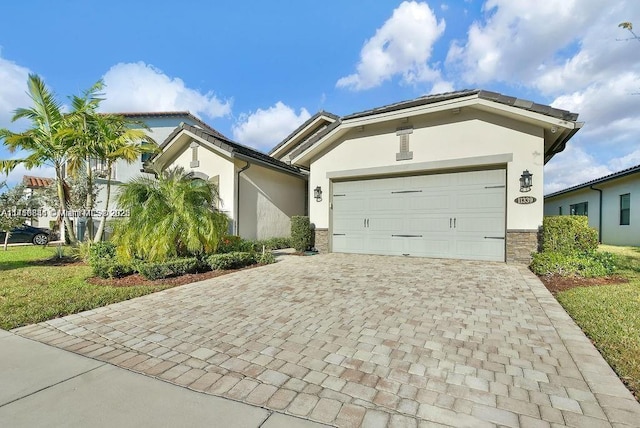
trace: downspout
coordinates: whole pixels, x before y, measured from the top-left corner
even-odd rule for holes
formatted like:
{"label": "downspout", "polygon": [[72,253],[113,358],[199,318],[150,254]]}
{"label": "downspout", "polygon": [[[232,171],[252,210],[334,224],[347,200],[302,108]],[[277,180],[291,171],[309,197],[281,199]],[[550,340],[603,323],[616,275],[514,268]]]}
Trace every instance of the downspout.
{"label": "downspout", "polygon": [[248,162],[246,162],[246,165],[241,169],[237,172],[237,179],[236,202],[236,232],[237,236],[240,236],[239,232],[240,232],[239,226],[240,212],[240,174],[248,169],[252,165]]}
{"label": "downspout", "polygon": [[603,194],[601,189],[597,189],[592,184],[589,189],[597,191],[599,192],[599,226],[598,230],[599,234],[599,243],[602,243],[602,202]]}

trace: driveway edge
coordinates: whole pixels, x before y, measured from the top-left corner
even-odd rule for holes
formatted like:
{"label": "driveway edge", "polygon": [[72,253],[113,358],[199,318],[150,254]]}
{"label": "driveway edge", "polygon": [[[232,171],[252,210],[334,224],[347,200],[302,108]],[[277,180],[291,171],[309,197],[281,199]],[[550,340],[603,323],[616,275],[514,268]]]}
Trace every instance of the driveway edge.
{"label": "driveway edge", "polygon": [[593,393],[611,423],[619,423],[624,425],[635,426],[640,420],[640,405],[618,376],[585,334],[535,274],[530,271],[527,266],[519,266],[518,270],[539,302],[542,308],[552,322],[557,332],[580,371],[585,381]]}

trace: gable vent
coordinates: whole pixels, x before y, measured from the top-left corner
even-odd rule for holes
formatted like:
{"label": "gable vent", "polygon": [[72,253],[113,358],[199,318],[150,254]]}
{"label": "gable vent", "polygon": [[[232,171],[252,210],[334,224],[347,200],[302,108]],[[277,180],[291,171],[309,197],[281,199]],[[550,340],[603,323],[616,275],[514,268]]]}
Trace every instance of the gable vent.
{"label": "gable vent", "polygon": [[413,153],[410,149],[410,136],[413,132],[413,127],[409,127],[407,128],[400,128],[396,130],[396,135],[399,136],[399,151],[396,155],[396,161],[409,160],[413,159]]}

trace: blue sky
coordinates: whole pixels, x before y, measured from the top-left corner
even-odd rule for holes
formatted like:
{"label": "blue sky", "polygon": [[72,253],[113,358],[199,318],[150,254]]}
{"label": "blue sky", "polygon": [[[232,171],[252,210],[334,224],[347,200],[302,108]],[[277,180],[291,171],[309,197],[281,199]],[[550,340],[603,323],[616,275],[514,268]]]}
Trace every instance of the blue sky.
{"label": "blue sky", "polygon": [[[156,1],[151,4],[128,1],[60,1],[2,2],[0,16],[6,17],[0,27],[0,126],[18,130],[21,124],[10,123],[11,111],[28,104],[25,81],[29,72],[40,74],[62,100],[85,89],[102,77],[107,84],[104,111],[138,111],[189,110],[230,138],[266,151],[319,108],[341,115],[427,94],[465,88],[483,88],[575,111],[586,124],[565,150],[545,167],[545,188],[548,193],[640,163],[640,94],[640,48],[640,40],[618,41],[632,35],[617,26],[622,21],[635,22],[640,30],[640,3],[626,0],[611,3],[600,0],[548,0],[535,5],[529,0],[475,0],[423,2],[327,0],[323,2],[257,1]],[[18,181],[25,170],[16,170],[8,181]],[[11,156],[0,147],[0,159]]]}

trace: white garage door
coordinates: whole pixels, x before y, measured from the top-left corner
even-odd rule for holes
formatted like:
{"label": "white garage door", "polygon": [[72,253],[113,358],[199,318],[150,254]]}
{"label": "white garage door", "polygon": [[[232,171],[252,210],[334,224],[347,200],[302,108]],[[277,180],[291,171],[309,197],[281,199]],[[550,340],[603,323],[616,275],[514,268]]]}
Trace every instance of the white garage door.
{"label": "white garage door", "polygon": [[332,252],[401,255],[478,260],[504,261],[505,243],[505,212],[506,170],[492,170],[353,181],[333,183],[332,235]]}

